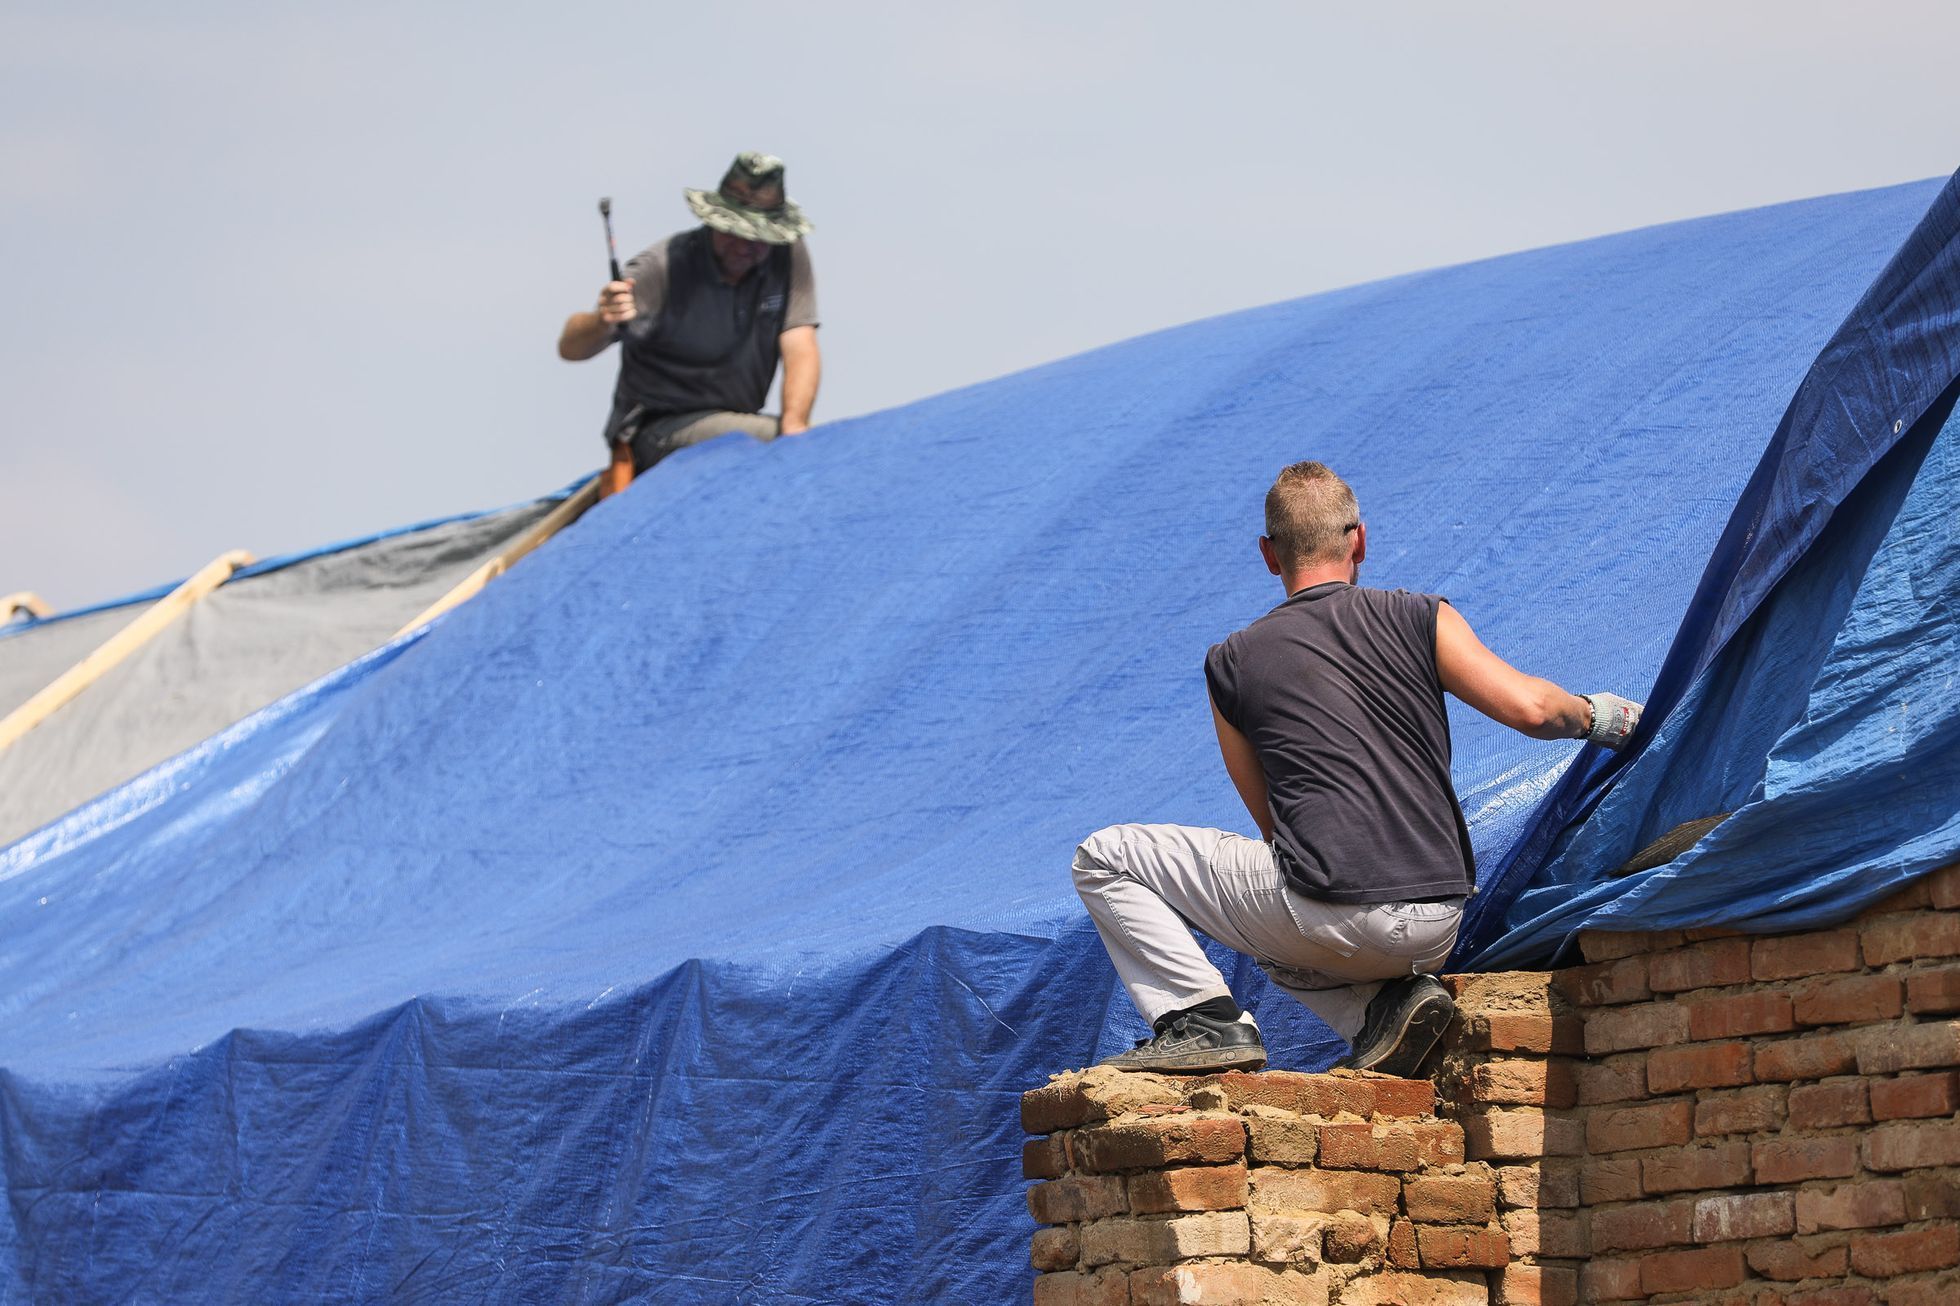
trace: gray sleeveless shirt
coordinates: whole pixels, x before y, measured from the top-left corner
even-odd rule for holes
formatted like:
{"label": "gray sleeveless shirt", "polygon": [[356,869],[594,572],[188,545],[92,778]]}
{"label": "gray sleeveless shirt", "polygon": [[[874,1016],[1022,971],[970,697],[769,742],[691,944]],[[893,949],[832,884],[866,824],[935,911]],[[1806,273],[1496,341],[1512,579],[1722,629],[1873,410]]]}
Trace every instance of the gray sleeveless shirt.
{"label": "gray sleeveless shirt", "polygon": [[815,296],[807,252],[800,245],[778,247],[737,284],[725,283],[715,262],[708,230],[704,227],[677,234],[633,257],[623,271],[634,283],[641,313],[621,333],[622,354],[610,431],[637,405],[642,420],[704,410],[758,412],[765,402],[779,361],[778,338],[786,328],[816,323]]}

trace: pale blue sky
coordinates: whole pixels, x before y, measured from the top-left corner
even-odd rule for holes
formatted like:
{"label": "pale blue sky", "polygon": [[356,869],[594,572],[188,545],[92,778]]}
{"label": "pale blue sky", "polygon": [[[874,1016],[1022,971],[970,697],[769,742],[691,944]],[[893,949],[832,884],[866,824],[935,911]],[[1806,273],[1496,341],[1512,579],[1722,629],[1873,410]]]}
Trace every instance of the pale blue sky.
{"label": "pale blue sky", "polygon": [[1942,4],[1657,4],[1631,9],[1560,5],[822,5],[54,4],[10,0],[0,22],[0,588],[32,588],[66,608],[179,576],[231,546],[267,556],[417,519],[528,498],[596,466],[612,363],[562,364],[551,347],[565,313],[588,305],[604,274],[595,198],[612,194],[624,253],[690,223],[679,188],[712,185],[738,148],[784,154],[793,194],[814,217],[827,372],[818,420],[867,412],[1167,325],[1385,275],[1701,214],[1942,174],[1956,166],[1950,65],[1960,11]]}

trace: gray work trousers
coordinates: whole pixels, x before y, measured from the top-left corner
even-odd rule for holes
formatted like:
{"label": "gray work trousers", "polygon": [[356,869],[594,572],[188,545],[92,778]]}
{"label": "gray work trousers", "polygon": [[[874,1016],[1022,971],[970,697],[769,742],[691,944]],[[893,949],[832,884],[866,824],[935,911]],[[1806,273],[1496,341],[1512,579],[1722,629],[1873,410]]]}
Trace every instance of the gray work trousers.
{"label": "gray work trousers", "polygon": [[1146,1022],[1231,991],[1190,932],[1193,928],[1254,959],[1268,976],[1351,1044],[1363,1025],[1368,1002],[1387,980],[1440,969],[1454,945],[1464,900],[1418,903],[1338,904],[1307,897],[1289,887],[1268,844],[1225,831],[1182,826],[1129,824],[1098,830],[1079,846],[1073,864],[1074,881],[1127,991]]}
{"label": "gray work trousers", "polygon": [[740,433],[765,442],[775,440],[780,432],[779,418],[769,414],[720,411],[701,411],[670,415],[649,421],[634,435],[633,446],[636,472],[642,472],[678,449],[724,434]]}

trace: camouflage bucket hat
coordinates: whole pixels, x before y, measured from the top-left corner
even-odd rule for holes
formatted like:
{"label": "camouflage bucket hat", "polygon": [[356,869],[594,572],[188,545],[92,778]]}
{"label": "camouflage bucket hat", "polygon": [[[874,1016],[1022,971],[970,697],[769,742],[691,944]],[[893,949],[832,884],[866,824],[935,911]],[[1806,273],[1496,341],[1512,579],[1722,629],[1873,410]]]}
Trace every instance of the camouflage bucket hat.
{"label": "camouflage bucket hat", "polygon": [[782,159],[749,150],[737,155],[715,192],[687,188],[683,193],[694,214],[711,229],[752,240],[778,245],[792,244],[814,228],[797,205],[786,197]]}

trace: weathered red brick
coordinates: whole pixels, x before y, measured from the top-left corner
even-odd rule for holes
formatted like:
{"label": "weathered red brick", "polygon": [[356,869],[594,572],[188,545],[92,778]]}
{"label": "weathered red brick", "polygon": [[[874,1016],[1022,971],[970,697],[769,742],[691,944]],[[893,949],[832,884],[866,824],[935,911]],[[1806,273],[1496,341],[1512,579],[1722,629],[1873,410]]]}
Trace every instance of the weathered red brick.
{"label": "weathered red brick", "polygon": [[1262,1164],[1309,1165],[1316,1159],[1320,1126],[1312,1120],[1289,1116],[1272,1117],[1252,1116],[1246,1122],[1249,1135],[1248,1149],[1250,1157]]}
{"label": "weathered red brick", "polygon": [[1381,1077],[1370,1081],[1374,1094],[1373,1115],[1378,1119],[1385,1118],[1398,1119],[1433,1115],[1435,1106],[1435,1086],[1426,1080]]}
{"label": "weathered red brick", "polygon": [[1079,1169],[1095,1173],[1141,1169],[1155,1169],[1182,1162],[1228,1162],[1242,1159],[1246,1150],[1245,1124],[1238,1118],[1179,1115],[1111,1123],[1082,1129],[1070,1138],[1071,1153]]}
{"label": "weathered red brick", "polygon": [[1938,909],[1950,910],[1960,906],[1960,862],[1932,872],[1923,881],[1928,890],[1932,906]]}
{"label": "weathered red brick", "polygon": [[1329,1212],[1352,1209],[1367,1214],[1395,1212],[1402,1185],[1393,1175],[1357,1171],[1345,1172],[1259,1167],[1250,1171],[1250,1206],[1262,1210]]}
{"label": "weathered red brick", "polygon": [[1797,1231],[1803,1234],[1901,1224],[1905,1218],[1904,1187],[1898,1180],[1866,1180],[1829,1189],[1805,1189],[1796,1194],[1795,1210]]}
{"label": "weathered red brick", "polygon": [[1367,1117],[1375,1113],[1377,1083],[1396,1082],[1376,1077],[1342,1073],[1313,1074],[1279,1071],[1254,1072],[1228,1072],[1196,1082],[1209,1084],[1223,1094],[1227,1106],[1234,1111],[1257,1105],[1270,1106],[1298,1114],[1330,1118],[1343,1114]]}
{"label": "weathered red brick", "polygon": [[1565,969],[1554,973],[1553,982],[1555,989],[1576,1005],[1587,1008],[1643,1001],[1652,996],[1647,983],[1648,958],[1637,955],[1618,960]]}
{"label": "weathered red brick", "polygon": [[1023,1178],[1046,1179],[1058,1178],[1067,1173],[1069,1169],[1065,1135],[1057,1134],[1052,1136],[1032,1138],[1024,1142],[1022,1158]]}
{"label": "weathered red brick", "polygon": [[1910,1119],[1952,1115],[1960,1111],[1960,1072],[1948,1071],[1930,1074],[1907,1075],[1894,1079],[1877,1079],[1870,1081],[1870,1100],[1872,1116],[1879,1120]]}
{"label": "weathered red brick", "polygon": [[1759,1293],[1747,1298],[1731,1297],[1722,1299],[1718,1306],[1879,1306],[1879,1300],[1865,1285],[1827,1285]]}
{"label": "weathered red brick", "polygon": [[1550,1052],[1554,1018],[1549,1010],[1525,1011],[1491,1011],[1470,1009],[1459,1003],[1460,1024],[1454,1032],[1459,1046],[1468,1051],[1526,1052],[1543,1055]]}
{"label": "weathered red brick", "polygon": [[1244,1164],[1235,1163],[1227,1165],[1188,1167],[1140,1173],[1130,1178],[1128,1188],[1129,1210],[1139,1214],[1228,1209],[1245,1207],[1249,1194],[1248,1173]]}
{"label": "weathered red brick", "polygon": [[1416,1228],[1420,1261],[1423,1266],[1440,1268],[1501,1267],[1510,1260],[1510,1247],[1506,1235],[1500,1230],[1482,1227],[1419,1224]]}
{"label": "weathered red brick", "polygon": [[[1652,1154],[1640,1159],[1641,1186],[1648,1195],[1740,1186],[1751,1181],[1751,1152],[1749,1143],[1736,1141],[1706,1146],[1682,1147]],[[1588,1194],[1588,1201],[1602,1200]]]}
{"label": "weathered red brick", "polygon": [[1534,1159],[1549,1156],[1576,1156],[1585,1149],[1584,1126],[1573,1113],[1559,1110],[1519,1107],[1506,1109],[1489,1108],[1465,1114],[1462,1120],[1466,1156],[1481,1160]]}
{"label": "weathered red brick", "polygon": [[1613,1259],[1593,1259],[1580,1268],[1580,1288],[1582,1300],[1589,1303],[1634,1300],[1643,1298],[1646,1294],[1641,1285],[1641,1260],[1637,1258]]}
{"label": "weathered red brick", "polygon": [[1696,1040],[1725,1039],[1788,1031],[1795,1027],[1789,994],[1779,991],[1754,991],[1697,999],[1683,1003],[1688,1008],[1689,1036]]}
{"label": "weathered red brick", "polygon": [[1786,1191],[1741,1194],[1720,1194],[1696,1199],[1693,1203],[1693,1242],[1704,1244],[1785,1235],[1793,1232],[1796,1227],[1792,1195]]}
{"label": "weathered red brick", "polygon": [[1868,1169],[1884,1173],[1960,1164],[1960,1121],[1945,1119],[1879,1124],[1865,1133],[1863,1142],[1864,1162]]}
{"label": "weathered red brick", "polygon": [[1860,941],[1866,967],[1878,967],[1901,961],[1960,955],[1960,912],[1942,911],[1913,911],[1864,918],[1860,923]]}
{"label": "weathered red brick", "polygon": [[1595,1057],[1615,1052],[1664,1046],[1680,1042],[1688,1037],[1689,1017],[1684,1005],[1673,1002],[1658,1002],[1596,1011],[1587,1019],[1584,1032],[1586,1053]]}
{"label": "weathered red brick", "polygon": [[1423,1164],[1446,1165],[1464,1160],[1463,1128],[1451,1122],[1412,1122],[1387,1125],[1333,1124],[1320,1126],[1319,1165],[1334,1169],[1375,1169],[1398,1172],[1413,1171]]}
{"label": "weathered red brick", "polygon": [[1590,1220],[1590,1240],[1594,1252],[1639,1251],[1691,1243],[1694,1203],[1687,1198],[1670,1201],[1638,1203],[1592,1210]]}
{"label": "weathered red brick", "polygon": [[1757,939],[1752,943],[1752,977],[1760,981],[1790,979],[1822,974],[1855,971],[1861,966],[1857,930],[1840,929]]}
{"label": "weathered red brick", "polygon": [[1633,932],[1590,930],[1581,933],[1579,939],[1580,951],[1588,962],[1602,962],[1679,947],[1685,940],[1685,935],[1679,931]]}
{"label": "weathered red brick", "polygon": [[1895,913],[1926,909],[1933,906],[1929,886],[1923,878],[1909,883],[1859,913],[1860,921]]}
{"label": "weathered red brick", "polygon": [[1744,938],[1725,938],[1690,945],[1684,948],[1654,954],[1649,958],[1648,985],[1657,994],[1748,983],[1751,979],[1751,941]]}
{"label": "weathered red brick", "polygon": [[1960,1263],[1960,1225],[1947,1223],[1917,1230],[1878,1234],[1861,1232],[1852,1236],[1850,1247],[1850,1262],[1854,1273],[1873,1278],[1883,1278],[1915,1272],[1947,1268]]}
{"label": "weathered red brick", "polygon": [[1357,1278],[1343,1287],[1340,1298],[1341,1306],[1488,1306],[1488,1291],[1484,1276],[1477,1271],[1439,1272],[1419,1274],[1393,1272]]}
{"label": "weathered red brick", "polygon": [[1103,1219],[1079,1226],[1081,1264],[1090,1267],[1120,1262],[1135,1265],[1151,1265],[1204,1256],[1245,1256],[1251,1249],[1248,1215],[1242,1211],[1215,1211],[1160,1217]]}
{"label": "weathered red brick", "polygon": [[1743,1253],[1740,1247],[1730,1245],[1697,1250],[1660,1252],[1642,1258],[1640,1262],[1640,1280],[1643,1290],[1649,1294],[1689,1291],[1704,1291],[1735,1286],[1741,1282],[1745,1273]]}
{"label": "weathered red brick", "polygon": [[1951,1306],[1955,1289],[1960,1286],[1953,1275],[1935,1273],[1914,1278],[1893,1279],[1885,1284],[1884,1306]]}
{"label": "weathered red brick", "polygon": [[1927,1069],[1960,1064],[1960,1021],[1948,1020],[1858,1031],[1855,1044],[1858,1068],[1862,1075],[1881,1075],[1906,1070]]}
{"label": "weathered red brick", "polygon": [[1038,1271],[1074,1269],[1078,1256],[1078,1244],[1076,1230],[1065,1226],[1036,1230],[1031,1243],[1030,1258],[1032,1267]]}
{"label": "weathered red brick", "polygon": [[1607,1057],[1593,1063],[1580,1065],[1578,1069],[1577,1100],[1583,1106],[1640,1099],[1646,1097],[1646,1052],[1630,1052]]}
{"label": "weathered red brick", "polygon": [[1469,1096],[1472,1101],[1508,1105],[1535,1105],[1561,1108],[1574,1106],[1577,1099],[1577,1077],[1573,1062],[1560,1059],[1496,1059],[1473,1066],[1469,1084]]}
{"label": "weathered red brick", "polygon": [[1895,1019],[1903,1012],[1903,982],[1898,974],[1844,976],[1814,980],[1796,987],[1791,995],[1794,1019],[1801,1025],[1858,1024]]}
{"label": "weathered red brick", "polygon": [[1420,1263],[1414,1222],[1406,1219],[1397,1219],[1392,1222],[1386,1249],[1386,1261],[1390,1266],[1407,1269],[1419,1268]]}
{"label": "weathered red brick", "polygon": [[1477,1051],[1578,1054],[1583,1052],[1583,1020],[1576,1015],[1555,1015],[1549,1012],[1490,1011],[1472,1013],[1466,1021],[1465,1048]]}
{"label": "weathered red brick", "polygon": [[1462,1126],[1452,1121],[1397,1123],[1391,1124],[1384,1131],[1384,1138],[1406,1138],[1412,1141],[1415,1161],[1409,1168],[1420,1166],[1445,1166],[1461,1164],[1467,1158]]}
{"label": "weathered red brick", "polygon": [[1693,1134],[1693,1103],[1685,1099],[1634,1106],[1594,1108],[1587,1117],[1586,1132],[1588,1150],[1596,1154],[1686,1144]]}
{"label": "weathered red brick", "polygon": [[1098,1219],[1125,1211],[1126,1205],[1122,1179],[1112,1176],[1075,1176],[1035,1185],[1028,1190],[1026,1197],[1030,1214],[1037,1223],[1056,1225]]}
{"label": "weathered red brick", "polygon": [[1513,1254],[1520,1257],[1544,1257],[1577,1258],[1589,1255],[1590,1247],[1584,1217],[1577,1211],[1521,1210],[1503,1211],[1499,1220],[1510,1241]]}
{"label": "weathered red brick", "polygon": [[1793,1087],[1788,1091],[1788,1119],[1791,1129],[1817,1130],[1849,1125],[1870,1123],[1872,1115],[1868,1099],[1868,1080],[1851,1078]]}
{"label": "weathered red brick", "polygon": [[1323,1237],[1323,1255],[1327,1261],[1340,1264],[1363,1263],[1379,1266],[1383,1261],[1390,1220],[1387,1216],[1365,1216],[1355,1212],[1340,1212],[1331,1216]]}
{"label": "weathered red brick", "polygon": [[1856,1053],[1851,1043],[1842,1035],[1827,1034],[1756,1044],[1754,1050],[1754,1072],[1758,1081],[1787,1081],[1805,1079],[1819,1079],[1850,1073],[1856,1069]]}
{"label": "weathered red brick", "polygon": [[1756,1182],[1763,1184],[1786,1184],[1808,1179],[1845,1177],[1855,1172],[1858,1165],[1858,1144],[1855,1136],[1843,1135],[1831,1137],[1771,1139],[1752,1144],[1751,1163]]}
{"label": "weathered red brick", "polygon": [[1944,1014],[1960,1011],[1960,967],[1951,966],[1911,972],[1906,975],[1906,1008],[1917,1014]]}
{"label": "weathered red brick", "polygon": [[1493,1306],[1578,1306],[1578,1276],[1574,1269],[1566,1267],[1511,1264],[1503,1268],[1492,1300]]}
{"label": "weathered red brick", "polygon": [[1843,1276],[1848,1266],[1848,1240],[1842,1235],[1829,1235],[1823,1238],[1809,1237],[1782,1239],[1754,1244],[1744,1249],[1747,1263],[1756,1274],[1769,1279],[1788,1282],[1806,1279]]}
{"label": "weathered red brick", "polygon": [[1257,1302],[1297,1302],[1312,1306],[1326,1306],[1329,1292],[1326,1277],[1317,1273],[1275,1269],[1245,1263],[1207,1262],[1170,1267],[1155,1267],[1133,1270],[1129,1276],[1129,1306],[1237,1306]]}
{"label": "weathered red brick", "polygon": [[1408,1176],[1403,1184],[1403,1208],[1412,1219],[1428,1223],[1482,1225],[1491,1221],[1495,1216],[1496,1183],[1487,1173],[1469,1172],[1457,1173],[1438,1172]]}
{"label": "weathered red brick", "polygon": [[1640,1159],[1632,1157],[1589,1157],[1581,1161],[1580,1184],[1582,1199],[1586,1205],[1598,1205],[1610,1202],[1634,1200],[1643,1195]]}
{"label": "weathered red brick", "polygon": [[1692,1089],[1733,1086],[1751,1083],[1751,1047],[1745,1042],[1723,1042],[1654,1049],[1649,1055],[1646,1077],[1650,1093],[1661,1095]]}
{"label": "weathered red brick", "polygon": [[1960,1217],[1960,1170],[1918,1170],[1907,1173],[1902,1179],[1904,1219],[1910,1221],[1933,1220],[1951,1220]]}
{"label": "weathered red brick", "polygon": [[1498,1200],[1504,1206],[1535,1208],[1565,1208],[1579,1206],[1579,1161],[1571,1158],[1548,1158],[1540,1163],[1502,1166],[1497,1170]]}
{"label": "weathered red brick", "polygon": [[1022,1122],[1027,1133],[1043,1134],[1109,1119],[1147,1105],[1182,1105],[1193,1081],[1167,1076],[1094,1069],[1081,1073],[1059,1076],[1046,1085],[1021,1095]]}
{"label": "weathered red brick", "polygon": [[1724,1093],[1713,1093],[1697,1101],[1695,1108],[1695,1133],[1699,1138],[1739,1133],[1767,1132],[1780,1129],[1785,1121],[1787,1089],[1780,1085],[1766,1085]]}
{"label": "weathered red brick", "polygon": [[1132,1306],[1127,1275],[1117,1271],[1107,1271],[1091,1274],[1072,1272],[1039,1274],[1034,1281],[1033,1306]]}
{"label": "weathered red brick", "polygon": [[1261,1262],[1315,1264],[1322,1262],[1326,1233],[1339,1216],[1334,1213],[1302,1212],[1253,1212],[1250,1217],[1253,1258]]}

